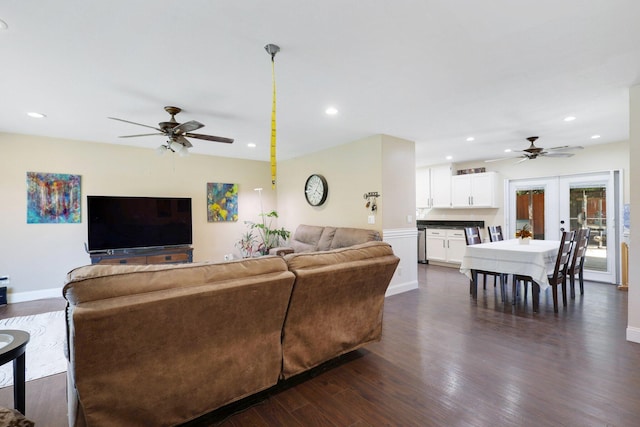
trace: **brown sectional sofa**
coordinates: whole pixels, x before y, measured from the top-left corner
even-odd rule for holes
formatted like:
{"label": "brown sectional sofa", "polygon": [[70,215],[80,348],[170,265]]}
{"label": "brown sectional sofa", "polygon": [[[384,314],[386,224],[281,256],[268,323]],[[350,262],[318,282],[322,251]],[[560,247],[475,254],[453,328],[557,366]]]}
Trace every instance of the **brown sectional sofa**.
{"label": "brown sectional sofa", "polygon": [[270,254],[277,255],[283,255],[291,253],[326,251],[355,245],[371,241],[382,241],[381,237],[378,231],[374,230],[357,228],[343,227],[319,226],[300,224],[288,242],[288,247],[271,248]]}
{"label": "brown sectional sofa", "polygon": [[285,379],[381,338],[384,295],[399,260],[386,242],[370,242],[352,247],[317,252],[264,257],[217,264],[201,263],[176,265],[112,266],[96,265],[81,267],[69,273],[62,293],[67,300],[69,425],[74,426],[174,426],[188,421],[234,401],[266,389]]}

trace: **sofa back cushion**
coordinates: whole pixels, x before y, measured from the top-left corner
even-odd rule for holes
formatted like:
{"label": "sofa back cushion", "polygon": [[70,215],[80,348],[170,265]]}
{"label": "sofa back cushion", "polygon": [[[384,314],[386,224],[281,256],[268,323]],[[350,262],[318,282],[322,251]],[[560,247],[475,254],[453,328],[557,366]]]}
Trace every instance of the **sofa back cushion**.
{"label": "sofa back cushion", "polygon": [[325,227],[300,224],[297,228],[289,243],[289,244],[294,250],[294,252],[310,252],[318,250],[318,243],[320,240]]}
{"label": "sofa back cushion", "polygon": [[375,230],[356,228],[338,227],[335,231],[330,247],[327,249],[334,249],[347,247],[373,241],[382,241],[379,232]]}
{"label": "sofa back cushion", "polygon": [[399,261],[398,257],[394,255],[391,246],[384,242],[369,242],[364,244],[328,251],[285,255],[285,259],[296,278],[282,335],[283,351],[283,378],[288,378],[350,351],[381,338],[383,306],[386,291]]}
{"label": "sofa back cushion", "polygon": [[335,227],[326,226],[323,230],[320,240],[317,246],[317,251],[326,251],[331,249],[331,245],[333,241],[337,228]]}
{"label": "sofa back cushion", "polygon": [[108,266],[94,265],[80,268],[70,272],[63,292],[68,301],[67,316],[69,351],[69,376],[68,397],[70,425],[131,426],[171,426],[181,424],[231,402],[273,386],[279,378],[282,364],[281,332],[295,278],[281,257],[262,257],[253,259],[216,264],[190,264],[167,266]]}

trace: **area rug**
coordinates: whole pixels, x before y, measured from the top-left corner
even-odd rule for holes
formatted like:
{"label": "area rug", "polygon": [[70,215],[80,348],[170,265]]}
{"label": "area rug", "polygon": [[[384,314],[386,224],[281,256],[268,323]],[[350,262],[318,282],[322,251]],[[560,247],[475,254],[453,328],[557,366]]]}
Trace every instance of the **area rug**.
{"label": "area rug", "polygon": [[[28,316],[23,316],[4,319],[0,319],[0,329],[14,329],[28,331],[31,336],[26,348],[26,380],[28,381],[67,371],[67,362],[63,352],[66,338],[65,319],[64,311],[51,312]],[[9,362],[0,367],[0,388],[13,385],[13,363]]]}

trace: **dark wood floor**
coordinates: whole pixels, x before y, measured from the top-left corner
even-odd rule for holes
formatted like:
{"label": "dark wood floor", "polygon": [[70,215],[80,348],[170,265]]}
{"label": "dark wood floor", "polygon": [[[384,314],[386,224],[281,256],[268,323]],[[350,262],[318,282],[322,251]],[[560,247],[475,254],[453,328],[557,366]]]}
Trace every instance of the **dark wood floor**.
{"label": "dark wood floor", "polygon": [[[585,293],[555,315],[550,294],[541,296],[540,313],[532,313],[531,302],[519,300],[516,306],[501,304],[499,295],[492,286],[475,301],[470,299],[467,279],[453,268],[419,265],[420,289],[386,298],[383,340],[332,362],[302,377],[296,378],[258,396],[217,411],[189,426],[578,426],[640,426],[640,344],[625,341],[627,317],[627,294],[610,285],[586,283]],[[27,415],[41,427],[66,425],[65,374],[60,374],[27,383]],[[49,311],[63,307],[60,300],[48,300],[43,302],[23,303],[0,309],[0,317],[30,314],[34,311]],[[0,389],[0,405],[12,405],[12,387]]]}

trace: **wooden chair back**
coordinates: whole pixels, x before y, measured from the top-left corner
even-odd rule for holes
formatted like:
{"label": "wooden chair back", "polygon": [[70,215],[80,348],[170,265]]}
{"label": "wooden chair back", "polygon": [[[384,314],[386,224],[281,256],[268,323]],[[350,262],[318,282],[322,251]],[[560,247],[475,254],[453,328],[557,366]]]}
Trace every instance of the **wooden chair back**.
{"label": "wooden chair back", "polygon": [[491,243],[492,242],[505,240],[503,238],[502,230],[500,225],[496,226],[488,226],[488,232]]}
{"label": "wooden chair back", "polygon": [[590,228],[582,228],[577,231],[570,264],[569,269],[569,274],[577,274],[579,270],[583,268],[587,249],[588,241],[590,234]]}
{"label": "wooden chair back", "polygon": [[482,243],[480,235],[480,231],[479,227],[475,226],[476,227],[465,227],[464,230],[466,242],[467,245],[471,245],[478,244]]}
{"label": "wooden chair back", "polygon": [[558,285],[566,276],[571,259],[572,248],[575,235],[575,231],[570,231],[568,232],[563,232],[561,239],[553,273],[548,280],[551,285]]}

